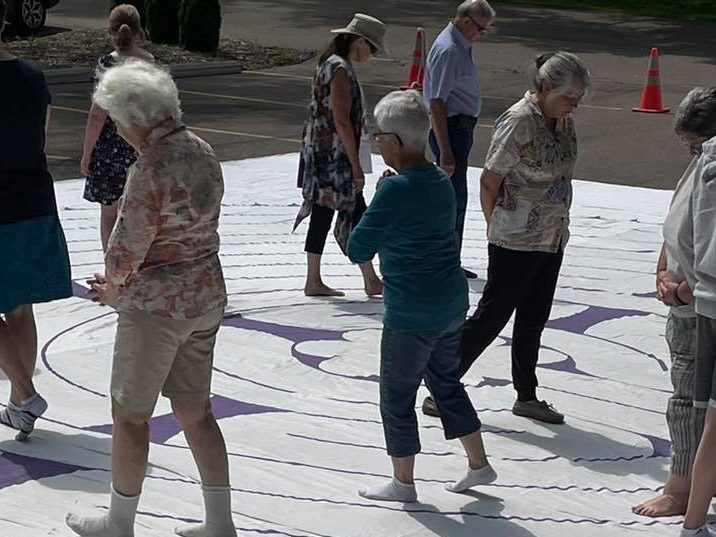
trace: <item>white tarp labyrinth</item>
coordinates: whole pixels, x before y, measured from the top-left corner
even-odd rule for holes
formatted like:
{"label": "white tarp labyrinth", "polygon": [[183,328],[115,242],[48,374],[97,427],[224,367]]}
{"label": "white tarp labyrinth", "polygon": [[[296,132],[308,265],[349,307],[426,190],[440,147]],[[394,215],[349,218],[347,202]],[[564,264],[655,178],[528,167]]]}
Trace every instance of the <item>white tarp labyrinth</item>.
{"label": "white tarp labyrinth", "polygon": [[[628,507],[653,495],[666,477],[670,447],[664,416],[669,391],[668,352],[663,338],[666,310],[653,297],[654,267],[661,241],[661,225],[671,193],[667,192],[576,182],[571,233],[551,319],[543,338],[539,394],[568,415],[564,426],[546,426],[511,415],[514,393],[510,384],[509,340],[511,325],[475,364],[466,377],[468,392],[483,421],[486,445],[500,479],[496,484],[465,495],[448,494],[442,486],[462,473],[466,463],[457,442],[445,442],[439,422],[419,414],[423,452],[416,463],[420,503],[408,508],[364,500],[355,493],[360,486],[381,481],[390,475],[377,403],[382,302],[363,296],[360,276],[330,239],[323,265],[326,283],[348,291],[344,299],[310,299],[303,296],[305,223],[293,236],[290,232],[301,197],[295,186],[296,154],[225,163],[226,192],[221,223],[222,257],[231,302],[219,336],[215,364],[213,406],[226,437],[230,456],[236,524],[241,535],[301,537],[453,537],[482,535],[488,537],[675,536],[678,519],[652,521],[632,515]],[[36,307],[41,351],[36,382],[51,405],[29,443],[16,443],[9,428],[0,430],[0,537],[70,535],[63,522],[67,510],[87,512],[108,507],[110,434],[109,375],[115,324],[115,312],[86,301],[78,284],[76,298]],[[200,519],[203,511],[195,466],[166,400],[161,400],[153,418],[150,470],[139,509],[137,536],[169,536],[177,522]],[[71,251],[74,277],[78,283],[102,268],[97,207],[82,200],[83,181],[57,182],[58,204]],[[486,267],[485,229],[475,189],[479,170],[470,169],[471,192],[463,262],[484,276]],[[472,283],[471,306],[477,303],[482,282]],[[374,170],[384,169],[376,156]],[[10,387],[2,380],[2,394]]]}

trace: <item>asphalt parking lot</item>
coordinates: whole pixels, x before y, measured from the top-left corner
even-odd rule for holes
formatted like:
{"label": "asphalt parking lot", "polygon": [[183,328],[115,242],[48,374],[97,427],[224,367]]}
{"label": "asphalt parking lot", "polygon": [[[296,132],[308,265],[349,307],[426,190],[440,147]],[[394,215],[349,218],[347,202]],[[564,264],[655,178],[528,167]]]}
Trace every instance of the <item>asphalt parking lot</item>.
{"label": "asphalt parking lot", "polygon": [[[673,133],[673,111],[690,86],[716,84],[716,25],[625,18],[615,15],[498,7],[496,30],[475,50],[475,61],[482,79],[484,102],[471,159],[472,165],[482,165],[495,118],[528,89],[526,67],[533,56],[546,50],[565,49],[579,53],[589,65],[595,78],[595,94],[576,112],[581,151],[576,177],[588,180],[671,189],[689,159]],[[187,124],[214,146],[222,161],[297,151],[315,62],[310,59],[307,63],[259,72],[246,71],[241,74],[178,79]],[[370,104],[406,81],[416,25],[423,25],[431,42],[450,17],[451,7],[427,0],[416,0],[406,13],[407,2],[347,2],[333,11],[320,10],[319,2],[240,1],[225,1],[224,35],[257,40],[262,44],[317,49],[330,37],[327,29],[343,25],[354,10],[372,13],[386,21],[391,59],[375,61],[360,67],[358,72]],[[90,105],[91,83],[52,85],[54,108],[49,132],[48,149],[52,172],[57,179],[77,177],[86,112]],[[630,110],[639,103],[650,46],[660,46],[664,102],[672,109],[670,114],[637,114]],[[104,24],[103,15],[85,11],[74,17],[68,4],[52,15],[51,24],[68,27]],[[78,0],[73,5],[81,7],[86,0]]]}

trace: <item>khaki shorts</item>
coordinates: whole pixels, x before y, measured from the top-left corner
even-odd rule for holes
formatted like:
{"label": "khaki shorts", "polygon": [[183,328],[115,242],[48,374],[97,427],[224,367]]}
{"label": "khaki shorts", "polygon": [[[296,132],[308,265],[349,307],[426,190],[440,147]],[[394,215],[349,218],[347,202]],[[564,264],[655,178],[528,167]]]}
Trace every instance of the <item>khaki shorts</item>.
{"label": "khaki shorts", "polygon": [[169,399],[191,397],[208,397],[210,393],[214,348],[216,337],[224,312],[222,308],[194,319],[175,319],[163,317],[140,311],[124,311],[119,313],[111,378],[111,394],[115,401],[123,408],[133,412],[149,413],[153,411],[160,392]]}

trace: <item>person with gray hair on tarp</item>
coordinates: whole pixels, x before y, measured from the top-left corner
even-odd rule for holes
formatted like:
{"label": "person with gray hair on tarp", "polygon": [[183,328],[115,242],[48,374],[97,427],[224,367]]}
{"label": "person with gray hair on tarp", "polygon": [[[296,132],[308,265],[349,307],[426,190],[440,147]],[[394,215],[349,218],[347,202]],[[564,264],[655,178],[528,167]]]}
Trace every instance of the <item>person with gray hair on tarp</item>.
{"label": "person with gray hair on tarp", "polygon": [[[460,252],[462,246],[468,196],[467,179],[468,159],[473,143],[473,133],[481,108],[481,90],[480,81],[472,59],[473,47],[485,38],[496,15],[495,11],[486,0],[466,0],[459,5],[455,17],[437,37],[427,57],[423,92],[425,101],[431,112],[431,129],[429,142],[438,164],[450,177],[455,191],[457,207],[456,230]],[[477,274],[464,268],[467,278],[476,278]]]}
{"label": "person with gray hair on tarp", "polygon": [[652,517],[683,515],[687,506],[691,481],[692,467],[703,429],[705,410],[694,406],[694,382],[697,335],[697,320],[693,302],[693,294],[679,261],[678,231],[689,205],[696,177],[695,173],[704,142],[716,135],[716,87],[704,88],[695,88],[688,93],[676,112],[675,131],[694,157],[675,187],[669,211],[663,226],[664,241],[657,265],[656,276],[657,298],[670,308],[666,326],[666,338],[671,358],[671,377],[673,392],[668,402],[666,417],[672,444],[671,468],[662,493],[655,498],[631,508],[635,514]]}
{"label": "person with gray hair on tarp", "polygon": [[[691,473],[691,482],[684,522],[680,536],[685,537],[706,537],[716,535],[707,525],[707,515],[716,491],[716,369],[716,232],[716,135],[701,143],[701,153],[695,165],[692,192],[678,232],[678,248],[676,254],[686,280],[678,285],[674,291],[674,299],[686,303],[693,294],[696,317],[696,351],[693,396],[693,406],[705,412],[704,425]],[[706,114],[703,104],[693,111],[714,122],[713,112]],[[692,144],[697,144],[700,140],[692,136],[686,140]]]}
{"label": "person with gray hair on tarp", "polygon": [[[573,54],[562,51],[539,56],[535,61],[532,90],[497,119],[480,182],[481,205],[487,226],[488,250],[488,274],[482,297],[474,314],[466,321],[461,342],[461,374],[465,373],[472,364],[497,337],[515,312],[511,349],[513,386],[517,392],[517,400],[512,409],[513,414],[551,423],[563,423],[565,417],[545,401],[538,401],[536,369],[542,332],[549,318],[564,251],[569,238],[569,214],[572,198],[572,178],[577,156],[577,139],[572,115],[590,86],[590,74],[581,60]],[[424,414],[435,415],[440,411],[429,397],[423,405]]]}
{"label": "person with gray hair on tarp", "polygon": [[380,407],[388,453],[392,459],[394,478],[389,482],[359,491],[362,497],[383,501],[412,502],[418,500],[414,480],[415,455],[421,450],[415,407],[417,391],[424,378],[435,397],[447,439],[460,439],[467,454],[469,467],[463,478],[446,486],[450,491],[461,492],[475,486],[488,484],[496,480],[496,473],[488,463],[480,432],[481,424],[460,380],[459,346],[462,326],[469,303],[467,281],[461,269],[458,248],[454,233],[456,206],[453,188],[446,174],[425,158],[429,121],[428,111],[417,91],[392,92],[380,101],[374,110],[375,138],[385,162],[399,173],[386,172],[380,182],[372,202],[348,240],[348,257],[355,263],[369,262],[378,253],[385,284],[385,312],[381,346],[380,375]]}
{"label": "person with gray hair on tarp", "polygon": [[168,72],[141,60],[129,60],[107,71],[97,85],[92,100],[116,122],[118,133],[138,151],[138,160],[129,172],[116,223],[105,254],[105,273],[90,281],[93,301],[112,306],[119,311],[110,387],[113,422],[111,498],[108,513],[94,517],[67,515],[68,526],[82,537],[132,537],[139,499],[148,463],[149,423],[160,392],[170,399],[174,416],[178,419],[200,473],[206,515],[204,523],[176,529],[176,533],[185,537],[231,537],[237,535],[232,519],[228,461],[224,439],[211,410],[210,395],[214,346],[227,301],[225,285],[218,254],[219,246],[218,224],[224,188],[221,167],[211,147],[182,125],[177,87]]}

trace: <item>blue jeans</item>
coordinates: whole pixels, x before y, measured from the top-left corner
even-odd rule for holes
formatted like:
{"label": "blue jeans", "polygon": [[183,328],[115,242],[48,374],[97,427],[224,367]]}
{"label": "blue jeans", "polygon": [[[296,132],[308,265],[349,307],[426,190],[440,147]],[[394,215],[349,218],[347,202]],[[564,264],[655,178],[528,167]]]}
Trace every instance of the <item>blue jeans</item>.
{"label": "blue jeans", "polygon": [[[456,230],[460,251],[462,247],[464,224],[465,220],[468,196],[467,178],[468,160],[473,143],[473,131],[478,119],[467,116],[454,116],[449,118],[447,122],[449,139],[455,161],[455,170],[451,177],[451,181],[455,192],[456,200]],[[431,129],[429,140],[431,149],[435,155],[438,166],[440,161],[440,151],[434,133]]]}
{"label": "blue jeans", "polygon": [[383,328],[381,345],[380,390],[380,407],[388,454],[393,457],[406,457],[415,455],[421,451],[415,405],[418,388],[424,379],[436,403],[444,429],[445,438],[449,440],[462,437],[480,430],[481,424],[460,380],[460,344],[464,319],[460,316],[446,330],[413,332]]}

